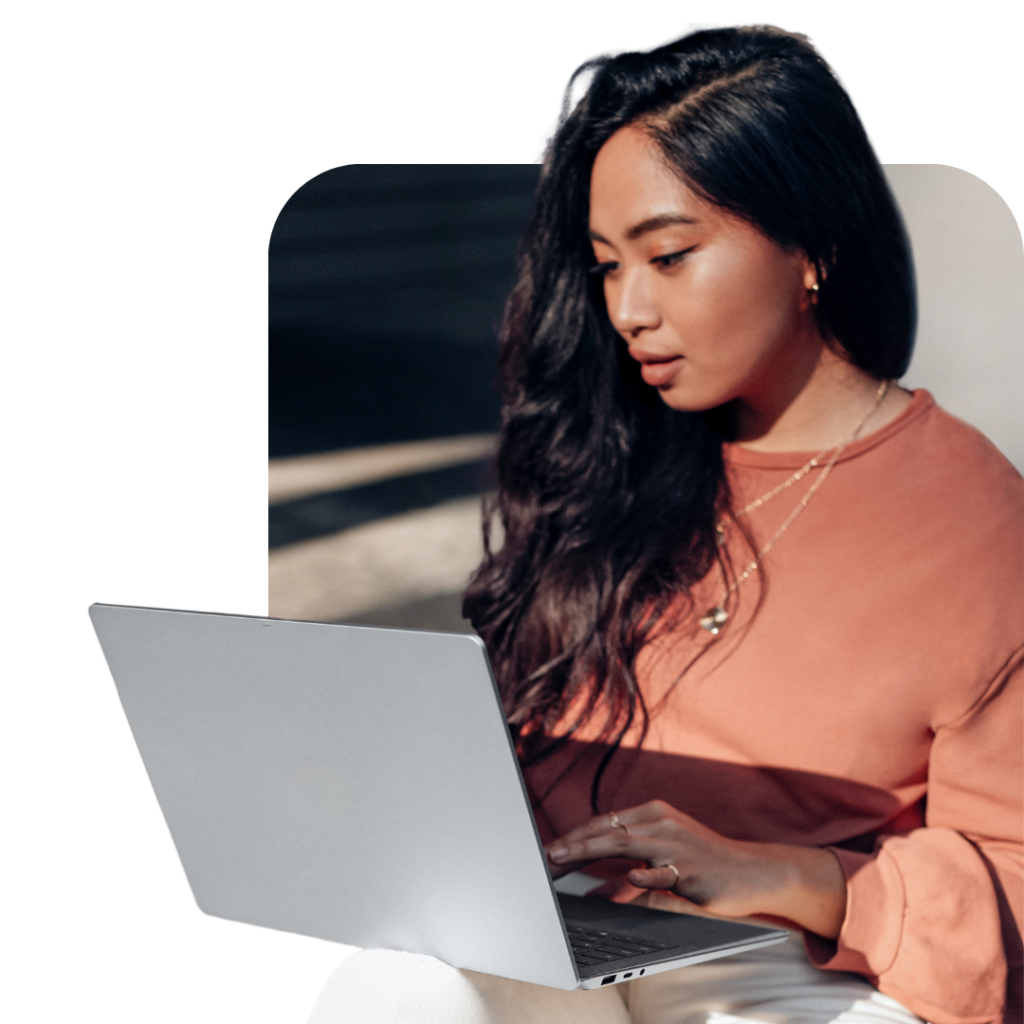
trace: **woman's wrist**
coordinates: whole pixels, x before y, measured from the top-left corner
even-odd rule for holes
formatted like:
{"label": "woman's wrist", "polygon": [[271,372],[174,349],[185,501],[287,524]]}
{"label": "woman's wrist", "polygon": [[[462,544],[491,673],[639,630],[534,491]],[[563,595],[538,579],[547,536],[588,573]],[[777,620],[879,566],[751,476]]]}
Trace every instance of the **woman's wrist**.
{"label": "woman's wrist", "polygon": [[774,882],[768,889],[764,913],[784,918],[827,939],[837,939],[846,915],[847,893],[845,875],[837,857],[827,849],[776,844],[757,844],[768,862]]}

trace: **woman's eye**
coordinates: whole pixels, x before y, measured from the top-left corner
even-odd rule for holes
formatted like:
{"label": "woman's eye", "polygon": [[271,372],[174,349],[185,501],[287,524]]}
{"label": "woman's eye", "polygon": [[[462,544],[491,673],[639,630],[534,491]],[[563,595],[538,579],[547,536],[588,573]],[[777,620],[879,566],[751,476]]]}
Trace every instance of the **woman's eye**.
{"label": "woman's eye", "polygon": [[656,256],[650,261],[653,263],[659,263],[663,266],[675,266],[690,250],[684,249],[677,253],[671,253],[667,256]]}
{"label": "woman's eye", "polygon": [[[660,266],[666,267],[675,266],[685,255],[693,250],[696,246],[691,246],[690,249],[683,249],[676,253],[670,253],[666,256],[655,256],[650,263],[656,263]],[[615,268],[619,264],[612,262],[598,263],[590,268],[587,272],[596,278],[603,278],[604,275]]]}

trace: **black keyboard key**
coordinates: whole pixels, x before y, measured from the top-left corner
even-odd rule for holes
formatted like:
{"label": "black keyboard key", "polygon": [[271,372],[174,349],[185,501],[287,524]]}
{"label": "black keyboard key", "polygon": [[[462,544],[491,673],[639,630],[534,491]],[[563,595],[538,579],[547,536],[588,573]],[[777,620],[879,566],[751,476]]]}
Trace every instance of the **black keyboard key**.
{"label": "black keyboard key", "polygon": [[620,947],[606,946],[600,946],[595,952],[605,953],[616,958],[622,958],[636,955],[633,951],[624,949]]}
{"label": "black keyboard key", "polygon": [[590,930],[578,925],[568,925],[566,929],[575,958],[580,965],[587,967],[610,964],[623,959],[657,953],[679,947],[670,943],[659,943],[605,930]]}

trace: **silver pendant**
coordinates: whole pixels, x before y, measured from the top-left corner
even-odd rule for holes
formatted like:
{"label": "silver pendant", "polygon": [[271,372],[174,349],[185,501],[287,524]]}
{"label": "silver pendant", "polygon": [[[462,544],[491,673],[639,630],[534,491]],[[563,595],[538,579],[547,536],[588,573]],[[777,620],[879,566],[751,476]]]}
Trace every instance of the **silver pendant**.
{"label": "silver pendant", "polygon": [[718,635],[722,627],[729,618],[729,613],[722,606],[718,606],[709,610],[699,621],[700,626],[713,635]]}

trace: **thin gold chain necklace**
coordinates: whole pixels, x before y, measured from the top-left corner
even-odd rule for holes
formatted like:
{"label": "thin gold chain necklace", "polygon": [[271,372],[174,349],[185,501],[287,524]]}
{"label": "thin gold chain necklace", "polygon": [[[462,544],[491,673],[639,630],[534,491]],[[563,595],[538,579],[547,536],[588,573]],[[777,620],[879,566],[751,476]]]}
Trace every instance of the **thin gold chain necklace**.
{"label": "thin gold chain necklace", "polygon": [[[725,606],[729,598],[760,566],[763,559],[803,510],[831,472],[847,446],[855,439],[879,406],[887,391],[890,382],[884,379],[879,386],[873,404],[851,433],[839,441],[828,461],[795,508],[757,554],[752,562],[727,587],[720,557],[715,560],[721,594],[718,603],[699,619],[700,626],[714,636],[718,635],[730,616]],[[728,517],[733,521],[761,506],[797,481],[817,465],[825,453],[823,452],[813,458],[784,483]],[[724,520],[720,520],[716,526],[719,546],[724,543]]]}
{"label": "thin gold chain necklace", "polygon": [[825,449],[811,459],[784,482],[765,494],[751,502],[738,511],[731,513],[731,518],[735,520],[740,518],[760,507],[797,482],[818,465],[831,449]]}

